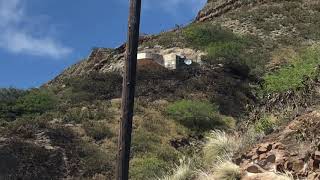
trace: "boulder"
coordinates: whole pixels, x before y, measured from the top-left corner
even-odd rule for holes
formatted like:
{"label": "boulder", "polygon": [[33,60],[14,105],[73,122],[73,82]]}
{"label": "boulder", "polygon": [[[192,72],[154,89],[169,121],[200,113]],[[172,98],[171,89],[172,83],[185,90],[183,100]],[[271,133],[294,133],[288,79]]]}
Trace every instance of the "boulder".
{"label": "boulder", "polygon": [[252,173],[261,173],[265,172],[265,170],[259,166],[255,164],[251,164],[253,165],[249,165],[246,169],[247,172]]}
{"label": "boulder", "polygon": [[258,151],[256,151],[259,155],[267,152],[271,150],[272,148],[272,144],[263,144],[256,150]]}

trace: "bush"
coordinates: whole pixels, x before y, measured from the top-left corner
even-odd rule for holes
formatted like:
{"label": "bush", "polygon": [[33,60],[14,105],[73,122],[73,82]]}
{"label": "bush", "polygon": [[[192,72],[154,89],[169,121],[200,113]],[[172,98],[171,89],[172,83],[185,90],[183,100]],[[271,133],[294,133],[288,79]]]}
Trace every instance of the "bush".
{"label": "bush", "polygon": [[26,91],[13,88],[0,88],[0,102],[3,103],[13,103],[20,97],[26,94]]}
{"label": "bush", "polygon": [[263,89],[265,93],[278,93],[285,92],[291,90],[297,90],[301,88],[305,87],[306,79],[314,78],[317,74],[317,68],[320,63],[320,46],[314,46],[305,50],[291,63],[283,67],[276,71],[271,73],[264,76],[264,80]]}
{"label": "bush", "polygon": [[195,24],[190,26],[183,31],[185,38],[191,46],[192,46],[199,49],[204,49],[209,45],[214,42],[220,42],[235,41],[238,39],[237,36],[230,31],[224,29],[220,26],[207,23],[203,23],[201,24]]}
{"label": "bush", "polygon": [[262,117],[259,121],[255,123],[254,127],[255,127],[256,132],[260,133],[269,134],[274,130],[276,123],[274,119],[273,120],[272,116],[266,116]]}
{"label": "bush", "polygon": [[120,75],[116,73],[104,73],[106,74],[101,73],[91,72],[91,73],[83,76],[77,77],[72,78],[67,80],[66,81],[67,86],[70,88],[71,92],[65,91],[66,94],[64,96],[69,99],[70,98],[72,102],[77,103],[80,101],[87,101],[91,102],[94,100],[100,99],[102,100],[120,97],[121,93],[121,89],[122,79],[121,75]]}
{"label": "bush", "polygon": [[58,101],[55,95],[49,91],[44,89],[39,90],[37,89],[29,92],[24,96],[20,97],[17,101],[15,107],[17,114],[21,115],[24,114],[42,114],[48,111],[52,110],[57,107],[56,106]]}
{"label": "bush", "polygon": [[206,58],[207,59],[215,60],[218,64],[219,62],[217,59],[223,59],[224,61],[220,61],[223,62],[225,61],[225,59],[232,60],[232,61],[239,60],[240,57],[239,56],[243,50],[243,46],[245,46],[241,43],[236,41],[237,42],[230,41],[232,42],[222,42],[212,43],[208,46],[206,50],[208,54]]}
{"label": "bush", "polygon": [[150,157],[146,156],[148,157],[137,157],[132,159],[130,163],[130,179],[135,180],[152,179],[156,179],[156,178],[161,176],[166,169],[168,169],[168,164],[165,162],[164,161],[152,156]]}
{"label": "bush", "polygon": [[226,126],[226,123],[222,120],[222,116],[217,112],[218,108],[214,105],[208,102],[204,102],[187,100],[182,100],[174,103],[168,106],[167,111],[168,115],[180,123],[188,128],[198,132],[201,132],[209,130],[216,128],[220,128]]}
{"label": "bush", "polygon": [[67,110],[62,116],[63,122],[68,123],[81,123],[89,119],[88,115],[84,113],[83,112],[80,108],[71,108]]}
{"label": "bush", "polygon": [[0,119],[2,119],[6,121],[10,121],[14,120],[17,116],[17,112],[15,110],[15,106],[17,99],[18,99],[26,94],[26,91],[16,89],[12,88],[8,88],[10,89],[0,89]]}
{"label": "bush", "polygon": [[96,140],[97,141],[105,139],[107,137],[112,137],[113,135],[109,127],[103,122],[100,122],[88,121],[83,123],[83,127],[88,136],[89,136]]}
{"label": "bush", "polygon": [[[204,58],[205,62],[212,64],[217,64],[221,63],[239,71],[246,71],[244,72],[240,72],[246,76],[250,73],[254,75],[258,75],[262,74],[265,68],[264,67],[268,60],[265,51],[262,50],[263,48],[259,38],[251,36],[239,36],[235,34],[231,31],[224,28],[218,25],[214,25],[209,23],[203,23],[199,24],[194,24],[185,29],[183,34],[191,47],[203,50],[208,53]],[[237,69],[241,68],[241,70]]]}

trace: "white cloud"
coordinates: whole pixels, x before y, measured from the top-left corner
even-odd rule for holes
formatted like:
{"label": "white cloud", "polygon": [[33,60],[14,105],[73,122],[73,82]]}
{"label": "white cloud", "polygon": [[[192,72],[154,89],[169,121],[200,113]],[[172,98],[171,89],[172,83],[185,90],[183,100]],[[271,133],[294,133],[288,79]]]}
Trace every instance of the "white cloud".
{"label": "white cloud", "polygon": [[[33,20],[36,21],[35,17],[29,17],[25,11],[24,4],[26,0],[0,0],[0,48],[4,49],[12,53],[21,54],[26,54],[40,56],[44,56],[54,58],[60,58],[67,55],[72,52],[72,49],[61,44],[48,34],[43,32],[49,31],[45,24],[41,24],[41,26],[33,27],[31,23],[27,23]],[[37,34],[33,32],[39,32],[42,34]],[[41,29],[38,28],[41,27]],[[36,31],[33,30],[36,29]]]}

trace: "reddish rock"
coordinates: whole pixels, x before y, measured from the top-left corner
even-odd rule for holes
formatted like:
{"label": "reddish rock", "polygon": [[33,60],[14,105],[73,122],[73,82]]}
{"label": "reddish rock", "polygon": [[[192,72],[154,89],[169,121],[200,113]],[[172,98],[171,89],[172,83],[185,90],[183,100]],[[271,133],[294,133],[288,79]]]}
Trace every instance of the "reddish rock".
{"label": "reddish rock", "polygon": [[255,155],[252,156],[252,160],[255,160],[259,158],[259,156],[255,154]]}
{"label": "reddish rock", "polygon": [[290,156],[294,157],[292,156],[298,156],[298,153],[290,153]]}
{"label": "reddish rock", "polygon": [[275,163],[276,161],[276,156],[274,154],[270,154],[272,155],[267,156],[266,161],[269,163]]}
{"label": "reddish rock", "polygon": [[272,148],[272,144],[264,144],[262,145],[258,148],[256,152],[260,155],[261,154],[265,153],[271,150]]}
{"label": "reddish rock", "polygon": [[284,145],[281,143],[275,143],[272,148],[272,149],[276,149],[283,150],[285,149]]}
{"label": "reddish rock", "polygon": [[263,160],[267,158],[267,154],[262,154],[259,156],[259,160]]}
{"label": "reddish rock", "polygon": [[255,164],[251,164],[253,165],[249,165],[246,169],[247,172],[252,173],[262,173],[266,171],[264,170],[259,166]]}
{"label": "reddish rock", "polygon": [[248,160],[244,160],[241,164],[241,166],[246,166],[251,162]]}
{"label": "reddish rock", "polygon": [[253,158],[251,157],[255,155],[256,154],[252,151],[250,151],[250,152],[244,155],[243,154],[243,158],[249,159]]}

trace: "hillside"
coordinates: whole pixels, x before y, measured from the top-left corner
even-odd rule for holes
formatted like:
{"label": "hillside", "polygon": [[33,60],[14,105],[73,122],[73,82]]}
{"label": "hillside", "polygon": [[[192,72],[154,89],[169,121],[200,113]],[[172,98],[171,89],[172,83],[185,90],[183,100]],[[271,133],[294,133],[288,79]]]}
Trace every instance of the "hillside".
{"label": "hillside", "polygon": [[[243,179],[316,179],[320,176],[319,106],[320,24],[320,3],[316,0],[209,0],[191,24],[158,34],[141,37],[139,51],[162,55],[175,54],[193,61],[192,65],[175,70],[163,68],[155,68],[147,63],[139,66],[138,70],[130,176],[131,180],[154,179],[168,180]],[[120,100],[125,44],[115,49],[105,48],[95,48],[88,57],[67,69],[60,75],[39,89],[31,89],[26,91],[13,89],[0,89],[0,179],[90,179],[113,179],[116,160],[117,137],[120,114]]]}

